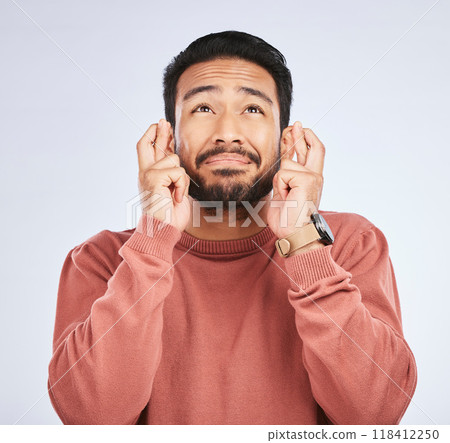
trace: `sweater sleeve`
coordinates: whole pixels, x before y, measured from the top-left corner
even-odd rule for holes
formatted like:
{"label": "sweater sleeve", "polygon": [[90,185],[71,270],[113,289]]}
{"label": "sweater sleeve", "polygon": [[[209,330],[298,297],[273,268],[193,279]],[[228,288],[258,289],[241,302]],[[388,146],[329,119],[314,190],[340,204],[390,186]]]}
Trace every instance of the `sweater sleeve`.
{"label": "sweater sleeve", "polygon": [[112,274],[107,263],[112,261],[99,246],[101,236],[95,241],[91,239],[70,251],[63,265],[59,284],[53,342],[53,354],[49,364],[48,390],[53,407],[64,424],[135,424],[150,398],[154,377],[160,361],[162,350],[161,336],[163,324],[162,308],[164,300],[172,288],[173,278],[172,252],[175,245],[181,236],[181,232],[174,227],[144,214],[139,220],[136,230],[117,252],[123,259]]}
{"label": "sweater sleeve", "polygon": [[403,416],[416,388],[417,374],[415,359],[403,336],[400,306],[394,273],[385,237],[379,229],[372,225],[366,230],[358,234],[339,265],[332,257],[333,244],[285,259],[286,270],[291,280],[288,295],[289,301],[295,310],[296,327],[303,344],[302,358],[309,376],[314,397],[332,423],[338,425],[377,424],[381,425],[398,424]]}

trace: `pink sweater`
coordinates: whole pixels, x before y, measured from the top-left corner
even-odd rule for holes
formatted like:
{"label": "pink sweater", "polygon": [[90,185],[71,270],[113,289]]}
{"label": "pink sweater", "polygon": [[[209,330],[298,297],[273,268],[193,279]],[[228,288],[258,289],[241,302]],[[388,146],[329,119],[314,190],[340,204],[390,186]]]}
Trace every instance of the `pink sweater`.
{"label": "pink sweater", "polygon": [[[357,214],[321,211],[335,237],[335,244],[287,258],[280,257],[275,249],[275,236],[269,227],[249,238],[229,241],[199,240],[147,215],[141,216],[137,228],[120,232],[102,231],[69,252],[63,266],[59,284],[52,356],[49,366],[48,386],[52,404],[63,424],[398,424],[411,400],[416,387],[417,371],[413,354],[403,336],[399,298],[386,240],[382,232],[365,218]],[[153,238],[143,234],[148,225],[154,228]]]}

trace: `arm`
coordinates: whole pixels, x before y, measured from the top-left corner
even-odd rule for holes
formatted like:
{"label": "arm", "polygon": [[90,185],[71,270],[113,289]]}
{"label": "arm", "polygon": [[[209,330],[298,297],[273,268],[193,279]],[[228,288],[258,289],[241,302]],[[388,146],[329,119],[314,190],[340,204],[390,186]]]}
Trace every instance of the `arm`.
{"label": "arm", "polygon": [[399,299],[387,242],[381,231],[373,226],[358,235],[339,265],[332,258],[333,245],[307,250],[286,259],[286,270],[291,279],[291,287],[288,291],[289,300],[295,311],[296,326],[303,343],[303,361],[310,378],[313,395],[333,424],[398,424],[411,400],[417,381],[417,371],[414,357],[403,336]]}
{"label": "arm", "polygon": [[[172,288],[173,277],[172,258],[173,248],[181,235],[179,230],[147,215],[142,215],[135,232],[119,250],[119,254],[123,259],[112,276],[106,264],[108,259],[95,243],[88,241],[70,251],[63,266],[59,285],[53,345],[53,355],[49,364],[48,388],[52,405],[64,424],[135,424],[150,398],[153,380],[161,358],[161,335],[163,324],[163,301]],[[153,226],[153,236],[145,235],[147,226]]]}

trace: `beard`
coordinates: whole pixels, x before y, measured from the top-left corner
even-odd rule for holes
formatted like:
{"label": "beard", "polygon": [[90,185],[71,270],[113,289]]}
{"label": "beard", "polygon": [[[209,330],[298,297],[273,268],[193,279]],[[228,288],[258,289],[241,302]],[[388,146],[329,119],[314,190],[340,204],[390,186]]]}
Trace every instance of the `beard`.
{"label": "beard", "polygon": [[[278,144],[278,149],[268,163],[268,167],[260,171],[260,159],[253,154],[245,151],[240,147],[225,150],[222,146],[217,146],[211,150],[200,155],[195,162],[196,169],[190,167],[184,160],[175,143],[175,153],[178,153],[180,160],[180,165],[192,179],[188,191],[189,195],[200,202],[212,201],[216,202],[221,200],[224,204],[224,211],[230,210],[230,202],[233,202],[238,219],[246,217],[247,209],[243,206],[242,202],[249,202],[253,207],[261,200],[270,193],[273,187],[273,177],[279,169],[280,151],[280,144]],[[223,177],[219,183],[207,184],[205,178],[198,172],[201,163],[210,157],[221,153],[238,153],[247,157],[256,164],[258,171],[256,174],[252,174],[241,168],[226,167],[220,168],[216,168],[210,172],[215,176]],[[216,209],[212,207],[203,207],[205,214],[211,214],[215,213]]]}

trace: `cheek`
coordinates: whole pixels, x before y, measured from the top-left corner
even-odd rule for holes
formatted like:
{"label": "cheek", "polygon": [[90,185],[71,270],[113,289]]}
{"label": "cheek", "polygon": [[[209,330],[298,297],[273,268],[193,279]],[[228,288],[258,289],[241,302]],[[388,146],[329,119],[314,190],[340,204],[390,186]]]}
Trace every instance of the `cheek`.
{"label": "cheek", "polygon": [[260,151],[262,156],[269,158],[271,158],[277,154],[278,147],[279,143],[279,136],[273,125],[259,125],[256,127],[247,127],[247,136],[251,144]]}
{"label": "cheek", "polygon": [[179,138],[187,147],[192,148],[195,146],[201,149],[206,142],[210,141],[211,137],[215,130],[215,124],[214,119],[208,117],[210,116],[197,116],[193,118],[190,115],[186,116],[182,114],[179,123]]}
{"label": "cheek", "polygon": [[176,136],[178,155],[182,158],[184,162],[192,167],[195,161],[197,154],[206,146],[209,139],[204,124],[203,126],[191,120],[185,120],[181,119],[176,131]]}
{"label": "cheek", "polygon": [[280,130],[279,125],[272,115],[269,114],[265,117],[248,116],[243,122],[243,129],[244,127],[248,135],[250,135],[256,139],[257,138],[261,141],[267,141],[271,142],[279,137],[279,132]]}
{"label": "cheek", "polygon": [[[261,147],[261,169],[265,170],[272,167],[271,171],[275,171],[279,169],[277,167],[279,156],[279,141],[276,137],[273,131],[267,138],[267,139],[262,142]],[[273,165],[276,167],[272,168]]]}
{"label": "cheek", "polygon": [[265,126],[260,125],[253,127],[248,127],[248,136],[262,147],[272,146],[275,136],[273,128]]}

